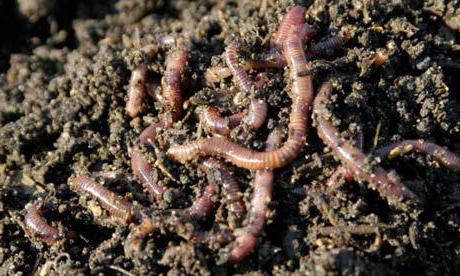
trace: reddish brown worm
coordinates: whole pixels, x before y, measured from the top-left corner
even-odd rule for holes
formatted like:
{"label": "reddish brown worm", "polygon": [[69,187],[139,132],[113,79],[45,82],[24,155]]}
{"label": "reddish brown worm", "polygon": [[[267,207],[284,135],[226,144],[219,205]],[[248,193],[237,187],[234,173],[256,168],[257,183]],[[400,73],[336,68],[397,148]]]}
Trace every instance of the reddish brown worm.
{"label": "reddish brown worm", "polygon": [[161,122],[154,122],[149,125],[151,126],[149,126],[143,130],[139,136],[139,141],[140,143],[145,145],[148,144],[152,144],[155,140],[155,138],[157,134],[158,128],[164,127],[164,125],[163,121],[159,121]]}
{"label": "reddish brown worm", "polygon": [[86,193],[90,194],[93,198],[97,200],[101,206],[105,209],[114,217],[118,219],[123,223],[127,224],[131,222],[133,218],[132,204],[128,201],[121,197],[110,191],[90,177],[86,175],[82,175],[74,178],[73,182],[73,188],[79,193]]}
{"label": "reddish brown worm", "polygon": [[41,208],[43,207],[41,201],[37,201],[29,203],[25,206],[25,217],[24,215],[25,230],[26,234],[48,244],[53,244],[57,242],[61,237],[57,228],[50,225],[43,216]]}
{"label": "reddish brown worm", "polygon": [[399,180],[390,178],[385,170],[379,166],[372,168],[363,152],[359,149],[346,142],[340,137],[338,129],[329,121],[322,116],[327,112],[326,108],[326,104],[330,96],[332,87],[330,83],[326,82],[321,87],[318,94],[315,99],[314,104],[314,113],[317,124],[317,131],[319,136],[327,146],[331,148],[334,152],[336,157],[351,171],[355,179],[362,180],[367,182],[377,189],[382,196],[393,196],[399,198],[403,197],[408,198],[416,198],[415,194],[402,184]]}
{"label": "reddish brown worm", "polygon": [[166,120],[167,124],[171,124],[178,121],[182,110],[183,99],[182,98],[181,88],[186,68],[189,58],[189,54],[187,50],[179,49],[172,52],[168,57],[166,63],[166,67],[164,75],[162,79],[162,97],[166,106],[166,113],[164,120]]}
{"label": "reddish brown worm", "polygon": [[184,221],[192,221],[201,219],[205,218],[210,215],[214,207],[216,199],[217,191],[215,185],[212,183],[207,185],[201,195],[195,200],[191,206],[181,211],[181,216]]}
{"label": "reddish brown worm", "polygon": [[232,43],[226,47],[225,52],[225,59],[230,71],[235,78],[240,88],[245,92],[249,93],[253,93],[255,89],[254,84],[247,73],[244,68],[239,65],[238,56],[238,46],[234,43]]}
{"label": "reddish brown worm", "polygon": [[[256,60],[250,59],[245,61],[244,65],[241,65],[242,69],[246,71],[252,70],[274,68],[281,68],[285,67],[286,63],[284,57],[278,53],[274,54],[270,53],[265,55],[260,59]],[[233,75],[229,67],[219,66],[214,66],[207,69],[205,73],[205,80],[208,85],[219,82]],[[254,81],[256,88],[260,88],[264,86],[266,81],[262,82]]]}
{"label": "reddish brown worm", "polygon": [[199,111],[199,115],[200,121],[203,125],[206,132],[219,135],[225,136],[229,136],[232,129],[239,125],[245,117],[245,113],[243,112],[238,113],[228,116],[224,117],[220,115],[219,111],[213,107],[209,107]]}
{"label": "reddish brown worm", "polygon": [[273,47],[280,51],[283,50],[284,44],[288,37],[291,29],[295,26],[301,25],[305,23],[305,8],[300,6],[294,6],[288,11],[281,21],[276,32],[272,43],[272,47]]}
{"label": "reddish brown worm", "polygon": [[374,155],[382,158],[387,157],[393,158],[406,153],[413,151],[431,156],[441,165],[455,172],[460,172],[460,156],[436,144],[428,142],[424,140],[418,139],[420,140],[406,140],[399,142],[393,143],[381,148],[374,151]]}
{"label": "reddish brown worm", "polygon": [[225,117],[221,116],[219,112],[216,108],[209,108],[202,110],[199,114],[200,120],[203,124],[204,129],[208,132],[224,136],[229,136],[232,129],[244,122],[250,129],[255,130],[259,129],[265,121],[267,114],[268,107],[265,101],[257,99],[252,99],[249,108],[247,112],[242,112],[238,113]]}
{"label": "reddish brown worm", "polygon": [[292,90],[292,100],[289,126],[289,135],[287,140],[281,148],[273,151],[265,152],[256,152],[243,147],[222,137],[213,137],[196,141],[186,145],[170,147],[167,153],[170,159],[185,163],[198,156],[221,156],[239,167],[252,170],[269,169],[280,168],[294,161],[300,154],[305,144],[309,114],[309,110],[313,99],[313,92],[312,79],[308,69],[304,51],[302,47],[302,41],[297,32],[291,32],[286,41],[284,52],[290,68],[290,76],[293,81]]}
{"label": "reddish brown worm", "polygon": [[230,170],[223,162],[210,158],[203,162],[202,166],[205,170],[207,172],[210,183],[214,183],[217,185],[222,185],[223,189],[226,199],[226,204],[228,211],[228,220],[230,229],[234,229],[239,226],[242,222],[246,214],[246,209],[244,204],[243,195],[241,191],[237,180]]}
{"label": "reddish brown worm", "polygon": [[[228,261],[232,263],[239,263],[249,254],[255,249],[257,239],[264,227],[268,210],[268,205],[271,201],[274,179],[274,172],[271,170],[257,170],[255,177],[255,184],[249,212],[249,221],[246,227],[239,231],[244,234],[239,235],[235,241],[234,245],[229,254]],[[270,134],[267,139],[266,151],[271,151],[275,150],[282,140],[281,129],[275,129]]]}
{"label": "reddish brown worm", "polygon": [[146,161],[142,155],[137,149],[133,149],[131,157],[131,167],[134,173],[141,181],[144,187],[148,192],[152,198],[157,198],[162,196],[167,189],[166,187],[160,185],[154,181],[153,176],[152,167],[150,163]]}
{"label": "reddish brown worm", "polygon": [[147,67],[145,64],[141,64],[132,71],[131,77],[129,82],[128,93],[128,98],[125,109],[129,116],[134,117],[138,116],[138,115],[142,110],[144,103],[143,103],[146,91],[147,75]]}
{"label": "reddish brown worm", "polygon": [[331,52],[337,49],[338,49],[344,45],[350,40],[351,36],[351,33],[348,29],[341,34],[334,36],[316,44],[312,45],[309,49],[309,57],[312,56],[320,55]]}

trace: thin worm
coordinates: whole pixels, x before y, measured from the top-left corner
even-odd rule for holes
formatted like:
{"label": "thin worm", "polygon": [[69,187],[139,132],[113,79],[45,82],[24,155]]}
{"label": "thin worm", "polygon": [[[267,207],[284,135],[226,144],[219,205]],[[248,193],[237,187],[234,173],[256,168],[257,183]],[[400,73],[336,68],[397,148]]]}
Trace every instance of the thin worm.
{"label": "thin worm", "polygon": [[393,158],[413,151],[431,156],[441,165],[455,172],[460,172],[460,156],[436,144],[432,143],[420,139],[418,140],[406,140],[399,142],[393,143],[381,148],[374,151],[374,155],[382,158],[386,157]]}
{"label": "thin worm", "polygon": [[231,43],[231,44],[227,46],[225,50],[225,54],[226,62],[232,74],[235,78],[239,86],[245,92],[251,94],[255,91],[254,83],[246,72],[243,67],[239,66],[238,55],[238,47],[235,43]]}
{"label": "thin worm", "polygon": [[309,48],[309,57],[312,56],[321,55],[329,53],[337,49],[338,49],[344,45],[350,40],[351,36],[351,31],[347,30],[342,33],[332,37],[313,45]]}
{"label": "thin worm", "polygon": [[300,6],[294,6],[288,11],[281,21],[275,34],[272,46],[280,51],[283,50],[284,43],[288,39],[291,29],[298,25],[305,24],[305,8]]}
{"label": "thin worm", "polygon": [[202,219],[210,215],[214,207],[215,199],[217,192],[215,185],[213,183],[209,183],[204,189],[201,195],[195,200],[191,206],[185,209],[181,210],[181,218],[185,221],[192,221]]}
{"label": "thin worm", "polygon": [[244,203],[243,194],[240,189],[238,182],[234,175],[232,174],[227,166],[225,166],[223,162],[210,158],[203,162],[202,166],[208,174],[208,178],[211,183],[221,184],[223,187],[223,191],[226,197],[226,204],[228,211],[228,220],[230,229],[234,229],[239,226],[242,222],[246,214],[246,209]]}
{"label": "thin worm", "polygon": [[[249,212],[249,220],[248,225],[244,227],[241,232],[244,233],[236,238],[234,246],[231,250],[228,257],[228,261],[232,263],[239,263],[249,254],[255,249],[258,236],[260,235],[266,222],[266,218],[268,210],[268,204],[271,202],[274,178],[274,172],[271,170],[257,170],[255,177],[255,185]],[[266,151],[273,151],[281,142],[281,132],[278,128],[272,131],[267,139]]]}
{"label": "thin worm", "polygon": [[152,122],[148,127],[143,130],[139,136],[139,142],[144,145],[148,144],[152,144],[154,142],[157,135],[158,128],[160,128],[164,126],[164,122],[162,121],[158,122]]}
{"label": "thin worm", "polygon": [[[351,183],[354,179],[353,174],[350,169],[342,165],[341,164],[336,170],[328,179],[326,182],[326,188],[330,190],[330,189],[334,190],[339,188],[342,184],[341,180],[344,179],[346,183]],[[362,152],[364,149],[364,135],[362,131],[360,131],[357,136],[356,139],[356,145]]]}
{"label": "thin worm", "polygon": [[229,136],[232,129],[239,125],[245,117],[245,113],[243,112],[238,113],[228,116],[224,117],[220,115],[219,111],[215,107],[211,107],[199,111],[200,122],[202,122],[205,130],[210,133],[225,136]]}
{"label": "thin worm", "polygon": [[164,118],[167,122],[168,125],[178,121],[182,111],[182,107],[183,101],[181,93],[181,85],[183,81],[186,68],[189,58],[189,54],[187,50],[179,49],[172,52],[168,57],[166,63],[166,67],[164,75],[162,81],[162,96],[164,100],[164,104],[167,106],[166,110],[165,115],[171,115],[171,118]]}
{"label": "thin worm", "polygon": [[142,110],[144,105],[143,101],[144,101],[147,79],[147,67],[145,64],[141,64],[132,71],[131,77],[129,82],[128,93],[128,98],[125,109],[129,116],[136,117]]}
{"label": "thin worm", "polygon": [[314,104],[314,113],[316,118],[318,134],[325,144],[335,152],[335,156],[351,171],[355,179],[363,180],[375,187],[382,196],[394,196],[398,198],[404,197],[410,198],[414,198],[415,194],[406,187],[398,180],[390,178],[385,170],[377,165],[372,171],[370,165],[366,157],[362,151],[348,143],[344,142],[335,126],[329,121],[322,116],[326,109],[325,105],[330,96],[332,87],[330,83],[326,82],[321,87],[318,94],[315,99]]}
{"label": "thin worm", "polygon": [[326,188],[334,190],[340,187],[341,185],[341,179],[345,179],[346,183],[354,181],[353,180],[353,174],[350,169],[344,166],[339,166],[335,171],[328,179],[326,182]]}
{"label": "thin worm", "polygon": [[200,120],[203,124],[204,127],[207,132],[224,136],[229,136],[232,129],[236,127],[242,123],[242,122],[246,124],[250,129],[255,130],[259,129],[265,121],[267,114],[268,107],[265,101],[257,99],[252,99],[249,108],[247,112],[242,112],[238,113],[225,117],[221,116],[216,108],[207,108],[200,112]]}
{"label": "thin worm", "polygon": [[293,82],[292,102],[289,125],[288,124],[289,134],[288,139],[280,149],[267,152],[256,152],[245,148],[222,137],[214,137],[203,139],[181,146],[176,145],[169,148],[167,152],[169,158],[184,163],[189,161],[198,156],[220,156],[224,157],[232,163],[239,167],[252,170],[269,169],[280,168],[294,161],[300,154],[305,144],[309,114],[308,116],[313,97],[313,92],[312,79],[308,69],[305,54],[302,48],[302,42],[297,33],[292,32],[285,44],[285,55],[291,70],[290,75]]}
{"label": "thin worm", "polygon": [[58,242],[61,238],[58,229],[48,224],[46,220],[43,216],[41,208],[41,201],[28,203],[25,207],[26,212],[24,217],[25,227],[26,234],[31,237],[37,238],[37,239],[50,245]]}
{"label": "thin worm", "polygon": [[152,198],[157,198],[162,196],[167,189],[166,187],[160,185],[154,181],[153,177],[153,173],[151,164],[144,159],[142,155],[137,149],[133,149],[131,157],[131,167],[133,172],[141,181],[144,187],[148,192]]}
{"label": "thin worm", "polygon": [[132,204],[128,201],[121,197],[110,191],[90,177],[86,175],[77,176],[72,182],[74,189],[79,193],[85,192],[90,194],[93,198],[97,200],[101,206],[107,210],[112,216],[119,219],[122,223],[129,224],[133,219],[133,215]]}

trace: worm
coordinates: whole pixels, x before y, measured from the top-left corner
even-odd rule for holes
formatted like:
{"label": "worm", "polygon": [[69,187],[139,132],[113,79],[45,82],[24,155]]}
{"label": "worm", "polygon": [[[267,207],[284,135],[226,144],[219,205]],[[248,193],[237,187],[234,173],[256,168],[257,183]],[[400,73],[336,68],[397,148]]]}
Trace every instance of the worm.
{"label": "worm", "polygon": [[129,82],[128,91],[128,98],[125,109],[129,116],[136,117],[142,110],[144,105],[143,103],[145,95],[146,90],[147,76],[147,67],[145,64],[141,64],[132,71],[131,77]]}
{"label": "worm", "polygon": [[228,66],[232,74],[235,78],[239,86],[245,92],[251,94],[253,93],[255,89],[253,81],[251,80],[249,76],[246,72],[243,67],[239,66],[238,57],[238,46],[234,43],[232,43],[226,47],[225,52],[225,59]]}
{"label": "worm", "polygon": [[216,108],[211,107],[199,111],[199,116],[200,120],[203,124],[204,129],[208,132],[224,136],[229,136],[231,130],[240,124],[243,120],[245,116],[244,112],[237,113],[230,116],[223,117]]}
{"label": "worm", "polygon": [[280,51],[283,50],[283,44],[287,39],[290,33],[290,31],[294,26],[301,25],[305,23],[305,8],[300,6],[294,6],[288,11],[281,21],[275,34],[274,39],[272,43],[272,47],[273,47]]}
{"label": "worm", "polygon": [[353,181],[353,175],[351,171],[347,167],[341,166],[340,165],[335,171],[328,179],[326,182],[326,188],[329,189],[336,189],[341,185],[340,180],[344,178],[347,183]]}
{"label": "worm", "polygon": [[164,75],[162,79],[162,97],[167,108],[165,114],[166,115],[170,115],[171,117],[166,116],[165,120],[168,125],[178,121],[182,110],[183,99],[181,93],[181,84],[184,78],[186,68],[189,58],[189,54],[187,50],[183,49],[177,49],[170,54],[167,59],[166,63],[166,67]]}
{"label": "worm", "polygon": [[[239,263],[249,254],[254,250],[257,242],[257,238],[263,230],[266,221],[266,217],[268,209],[268,205],[271,201],[274,178],[274,172],[271,170],[257,170],[255,177],[255,184],[249,212],[249,221],[246,227],[239,232],[244,233],[236,238],[234,246],[231,250],[228,257],[228,261],[232,263]],[[266,147],[266,151],[273,151],[281,142],[281,133],[280,129],[274,129],[267,138]]]}
{"label": "worm", "polygon": [[207,185],[201,195],[195,200],[191,206],[181,211],[181,216],[184,221],[192,221],[202,219],[208,216],[212,211],[214,207],[215,199],[217,192],[215,185],[212,183]]}
{"label": "worm", "polygon": [[226,203],[228,211],[228,220],[230,229],[234,229],[240,225],[245,217],[246,211],[243,198],[243,194],[240,189],[238,182],[234,175],[230,172],[229,168],[223,164],[223,162],[210,158],[203,162],[202,166],[208,174],[208,178],[211,183],[220,183],[223,187],[223,191],[226,197]]}
{"label": "worm", "polygon": [[167,189],[166,187],[160,185],[154,181],[153,177],[153,173],[151,164],[145,160],[140,152],[136,149],[133,149],[131,157],[131,167],[134,174],[141,180],[142,184],[147,191],[150,195],[152,199],[155,198],[161,197]]}
{"label": "worm", "polygon": [[158,122],[154,122],[149,125],[151,126],[149,126],[143,130],[139,136],[139,142],[144,145],[148,144],[152,144],[156,137],[158,128],[160,128],[164,125],[162,121]]}
{"label": "worm", "polygon": [[25,229],[28,236],[37,238],[37,239],[50,245],[56,243],[61,238],[59,232],[57,228],[50,225],[43,216],[41,208],[42,203],[43,202],[39,201],[28,203],[25,207],[26,212],[24,217]]}
{"label": "worm", "polygon": [[381,148],[374,151],[374,155],[382,158],[387,157],[393,158],[406,153],[413,151],[431,156],[440,164],[445,167],[455,172],[460,172],[460,156],[436,144],[425,141],[425,140],[420,139],[418,140],[406,140],[399,142],[393,143]]}
{"label": "worm", "polygon": [[334,152],[336,157],[351,171],[355,179],[363,180],[375,187],[382,196],[394,197],[415,198],[415,195],[398,180],[390,178],[385,170],[379,166],[372,169],[364,153],[359,149],[346,142],[340,137],[338,129],[329,121],[322,116],[326,109],[325,105],[330,96],[332,85],[327,81],[321,87],[318,94],[315,99],[313,111],[317,122],[317,131],[319,136],[327,146],[331,148]]}
{"label": "worm", "polygon": [[249,108],[247,112],[242,112],[238,113],[225,117],[221,116],[219,112],[216,108],[209,108],[205,109],[199,113],[200,120],[203,124],[203,126],[207,132],[224,136],[229,136],[232,129],[244,122],[250,129],[255,130],[259,129],[265,121],[267,114],[268,107],[265,101],[257,99],[252,99]]}
{"label": "worm", "polygon": [[90,194],[93,198],[97,200],[101,206],[107,210],[111,215],[118,219],[125,224],[129,224],[133,219],[133,215],[132,204],[123,198],[117,195],[110,191],[90,177],[86,175],[82,175],[75,177],[72,183],[74,188],[77,192],[81,193],[85,192]]}
{"label": "worm", "polygon": [[280,149],[267,152],[258,152],[247,149],[222,137],[214,137],[198,140],[182,146],[176,145],[169,148],[167,152],[169,158],[184,163],[189,161],[198,156],[219,156],[224,157],[229,161],[238,167],[253,170],[280,168],[294,161],[300,154],[305,144],[309,114],[308,116],[313,97],[313,88],[311,75],[309,73],[301,39],[296,32],[291,32],[287,39],[284,52],[291,70],[290,75],[293,81],[292,90],[292,100],[290,118],[288,127],[289,131],[288,139]]}
{"label": "worm", "polygon": [[309,48],[309,57],[312,56],[320,55],[329,53],[337,49],[338,49],[344,45],[350,40],[351,36],[351,31],[347,30],[343,32],[342,33],[332,37],[313,45]]}

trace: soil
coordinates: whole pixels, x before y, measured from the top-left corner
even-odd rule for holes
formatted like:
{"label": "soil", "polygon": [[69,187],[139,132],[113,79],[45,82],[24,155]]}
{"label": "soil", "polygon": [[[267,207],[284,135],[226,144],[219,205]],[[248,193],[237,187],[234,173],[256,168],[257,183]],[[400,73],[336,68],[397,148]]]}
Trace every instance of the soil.
{"label": "soil", "polygon": [[[333,102],[329,105],[343,136],[352,139],[359,132],[364,133],[364,151],[404,139],[425,138],[460,153],[460,81],[457,77],[460,70],[460,1],[434,0],[355,0],[273,1],[265,0],[219,1],[107,0],[101,1],[5,0],[0,2],[0,215],[0,274],[133,274],[379,274],[460,274],[460,175],[441,167],[430,157],[414,154],[383,162],[382,166],[395,172],[421,199],[418,203],[395,207],[363,183],[354,183],[341,188],[332,195],[313,193],[303,196],[298,191],[300,187],[320,186],[340,163],[327,151],[311,125],[307,145],[300,159],[277,171],[269,221],[255,251],[239,265],[218,264],[222,253],[218,246],[193,244],[172,233],[157,233],[148,238],[142,257],[126,258],[123,247],[130,228],[104,222],[104,214],[95,211],[94,205],[70,190],[68,178],[83,173],[92,174],[113,191],[145,206],[151,205],[139,182],[130,171],[129,153],[139,134],[163,110],[151,100],[149,109],[135,120],[127,116],[124,109],[130,72],[140,63],[147,62],[150,74],[161,76],[169,49],[165,47],[152,57],[140,51],[140,46],[152,43],[167,42],[166,36],[191,40],[191,60],[188,68],[189,86],[182,92],[191,103],[185,113],[192,112],[196,105],[217,103],[215,95],[233,85],[231,79],[212,88],[201,85],[202,73],[211,65],[223,65],[222,52],[231,41],[238,41],[248,55],[263,52],[278,23],[288,8],[295,4],[307,7],[307,21],[318,30],[314,43],[346,29],[352,29],[352,39],[343,49],[310,60],[315,87],[332,78],[335,85]],[[174,189],[174,193],[151,206],[158,211],[187,207],[208,181],[196,164],[183,165],[165,160],[165,166],[179,181],[173,181],[158,170],[158,180]],[[254,149],[262,149],[268,131],[278,125],[286,129],[290,104],[288,82],[283,70],[274,70],[268,87],[259,94],[269,102],[269,117],[265,128],[243,144]],[[51,246],[27,238],[21,226],[23,208],[28,202],[42,197],[46,202],[46,218],[51,224],[76,235]],[[183,123],[163,132],[160,138],[180,143],[198,138],[199,127],[194,116],[189,116]],[[252,190],[253,174],[243,170],[236,170],[248,203]],[[197,224],[199,228],[208,229],[224,222],[218,210],[215,217]],[[374,59],[378,50],[387,53],[390,59],[382,65],[375,65]],[[233,112],[238,108],[230,100],[220,109]],[[145,154],[153,161],[164,156],[155,156],[151,148],[145,146]]]}

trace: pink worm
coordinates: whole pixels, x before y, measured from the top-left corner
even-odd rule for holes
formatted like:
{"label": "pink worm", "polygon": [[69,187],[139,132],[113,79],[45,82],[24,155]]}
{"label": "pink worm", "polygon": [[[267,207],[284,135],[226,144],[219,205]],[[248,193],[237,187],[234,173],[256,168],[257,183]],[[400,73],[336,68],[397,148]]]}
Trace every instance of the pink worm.
{"label": "pink worm", "polygon": [[372,170],[363,152],[359,149],[346,142],[339,136],[339,132],[333,124],[322,116],[326,109],[325,105],[330,96],[332,87],[330,83],[326,82],[321,87],[318,94],[315,99],[314,104],[314,113],[316,118],[318,135],[326,145],[330,147],[341,161],[352,173],[355,178],[366,181],[375,187],[382,196],[393,196],[399,198],[403,197],[410,198],[416,198],[415,194],[403,185],[400,181],[390,178],[385,170],[379,166],[377,166]]}
{"label": "pink worm", "polygon": [[77,192],[82,193],[86,192],[90,194],[93,198],[97,200],[101,206],[107,210],[111,215],[119,219],[123,224],[129,224],[133,219],[133,215],[132,204],[128,201],[110,191],[90,177],[85,175],[75,177],[73,181],[73,185]]}
{"label": "pink worm", "polygon": [[131,157],[131,167],[134,173],[141,181],[144,187],[148,192],[152,198],[157,198],[162,196],[167,189],[166,187],[160,185],[153,180],[153,175],[152,168],[151,164],[144,159],[142,155],[137,149],[133,149]]}
{"label": "pink worm", "polygon": [[37,238],[37,239],[50,245],[56,243],[61,238],[59,232],[57,228],[50,225],[43,216],[41,209],[41,202],[34,202],[26,204],[25,208],[26,212],[24,218],[25,225],[26,229],[25,229],[28,236]]}
{"label": "pink worm", "polygon": [[439,163],[443,166],[455,172],[460,172],[460,156],[438,145],[419,139],[421,140],[406,140],[399,142],[393,143],[382,148],[375,150],[374,154],[379,157],[396,157],[393,155],[398,155],[413,151],[425,154],[431,156]]}
{"label": "pink worm", "polygon": [[229,168],[222,162],[214,159],[208,158],[210,159],[205,160],[202,165],[207,172],[209,181],[223,186],[223,190],[226,197],[226,205],[228,209],[229,223],[230,228],[233,229],[240,225],[242,222],[246,213],[246,209],[244,204],[243,195],[241,191],[237,180],[234,175],[230,172]]}
{"label": "pink worm", "polygon": [[243,147],[222,137],[214,137],[203,139],[181,146],[172,146],[167,153],[170,159],[184,163],[189,161],[198,156],[222,156],[237,166],[243,168],[254,170],[280,168],[290,163],[299,156],[305,144],[309,114],[309,110],[313,99],[313,92],[312,79],[309,73],[305,56],[302,46],[302,40],[298,33],[299,28],[295,28],[285,43],[285,55],[291,70],[290,76],[293,81],[292,101],[289,127],[289,136],[282,148],[273,151],[265,152],[256,152]]}
{"label": "pink worm", "polygon": [[[271,200],[274,180],[274,172],[271,170],[257,170],[255,177],[255,185],[253,195],[250,206],[249,215],[249,222],[247,226],[241,229],[242,234],[237,237],[228,257],[228,261],[232,263],[239,263],[254,250],[257,242],[257,238],[263,230],[265,223],[268,209],[267,207]],[[266,151],[273,151],[281,142],[281,131],[278,129],[273,130],[267,138],[266,147]]]}

